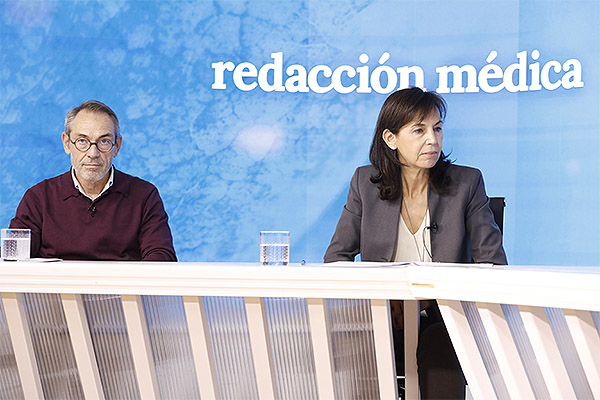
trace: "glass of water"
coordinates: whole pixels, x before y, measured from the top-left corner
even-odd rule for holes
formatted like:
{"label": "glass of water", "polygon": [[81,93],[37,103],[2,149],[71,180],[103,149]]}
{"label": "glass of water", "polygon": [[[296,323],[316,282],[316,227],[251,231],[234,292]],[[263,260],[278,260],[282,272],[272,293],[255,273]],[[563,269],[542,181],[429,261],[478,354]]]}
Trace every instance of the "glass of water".
{"label": "glass of water", "polygon": [[289,241],[290,235],[289,231],[260,231],[260,258],[262,265],[288,265],[289,261]]}
{"label": "glass of water", "polygon": [[30,257],[30,243],[31,233],[30,229],[1,229],[1,258],[5,261],[9,261],[28,260]]}

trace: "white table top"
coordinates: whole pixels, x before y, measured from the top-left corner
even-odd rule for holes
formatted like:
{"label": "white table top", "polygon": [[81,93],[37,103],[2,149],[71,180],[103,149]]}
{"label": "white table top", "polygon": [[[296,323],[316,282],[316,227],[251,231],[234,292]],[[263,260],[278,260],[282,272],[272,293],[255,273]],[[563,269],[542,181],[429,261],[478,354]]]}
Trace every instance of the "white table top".
{"label": "white table top", "polygon": [[258,263],[212,262],[132,262],[66,261],[48,262],[33,260],[25,262],[0,262],[0,292],[105,293],[160,295],[241,296],[323,298],[401,299],[440,298],[473,301],[565,307],[600,311],[600,267],[534,266],[499,266],[468,264],[422,263],[414,264],[341,262],[329,264],[291,264],[287,266],[263,266]]}

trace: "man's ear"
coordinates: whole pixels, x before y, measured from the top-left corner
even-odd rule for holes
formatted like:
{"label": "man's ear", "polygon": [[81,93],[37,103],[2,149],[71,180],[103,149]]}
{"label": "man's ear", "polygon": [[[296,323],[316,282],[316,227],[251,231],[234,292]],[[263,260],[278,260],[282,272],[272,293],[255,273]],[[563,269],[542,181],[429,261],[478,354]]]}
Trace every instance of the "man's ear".
{"label": "man's ear", "polygon": [[113,158],[116,157],[120,150],[122,143],[122,136],[119,136],[119,137],[116,142],[115,149],[116,147],[116,150],[113,156]]}
{"label": "man's ear", "polygon": [[396,137],[397,136],[388,129],[385,129],[382,134],[382,138],[389,148],[393,150],[397,150]]}
{"label": "man's ear", "polygon": [[62,134],[62,139],[64,150],[67,155],[70,155],[71,153],[70,145],[70,141],[68,136],[64,131]]}

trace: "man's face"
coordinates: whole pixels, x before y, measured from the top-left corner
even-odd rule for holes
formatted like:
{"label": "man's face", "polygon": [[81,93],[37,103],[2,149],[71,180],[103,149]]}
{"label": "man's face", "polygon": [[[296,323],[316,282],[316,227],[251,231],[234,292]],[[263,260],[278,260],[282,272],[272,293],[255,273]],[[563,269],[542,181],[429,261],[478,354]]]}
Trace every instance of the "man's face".
{"label": "man's face", "polygon": [[[75,175],[82,185],[94,185],[99,183],[105,184],[108,173],[112,165],[112,160],[118,153],[120,149],[122,141],[121,137],[115,142],[115,130],[112,121],[108,115],[100,112],[92,112],[88,110],[82,110],[77,114],[72,123],[70,137],[63,132],[62,137],[65,152],[71,156],[71,162],[75,171]],[[108,153],[100,152],[96,145],[91,145],[87,151],[79,151],[73,143],[84,138],[95,144],[103,139],[108,139],[115,143],[114,147]]]}

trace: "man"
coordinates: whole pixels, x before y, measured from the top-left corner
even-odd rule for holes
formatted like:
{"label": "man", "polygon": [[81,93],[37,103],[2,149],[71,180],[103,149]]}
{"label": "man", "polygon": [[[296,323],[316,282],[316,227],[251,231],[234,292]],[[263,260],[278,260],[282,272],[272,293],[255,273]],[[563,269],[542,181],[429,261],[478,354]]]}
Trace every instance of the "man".
{"label": "man", "polygon": [[70,171],[56,177],[42,181],[28,190],[18,206],[15,218],[10,223],[11,228],[31,228],[31,257],[54,258],[84,260],[112,260],[177,261],[167,216],[157,189],[150,183],[116,170],[112,163],[122,145],[118,118],[109,107],[99,101],[87,101],[67,112],[65,120],[65,131],[61,134],[65,153],[70,155],[72,167]]}

